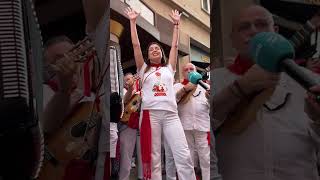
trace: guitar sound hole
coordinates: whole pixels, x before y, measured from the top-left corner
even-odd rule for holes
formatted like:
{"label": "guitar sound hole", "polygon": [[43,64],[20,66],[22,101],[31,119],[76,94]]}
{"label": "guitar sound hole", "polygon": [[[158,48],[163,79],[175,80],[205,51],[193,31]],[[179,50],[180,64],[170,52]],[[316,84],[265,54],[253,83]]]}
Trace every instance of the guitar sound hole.
{"label": "guitar sound hole", "polygon": [[76,138],[83,137],[85,133],[87,127],[87,123],[85,122],[79,122],[79,123],[72,127],[71,132],[71,136],[75,137]]}
{"label": "guitar sound hole", "polygon": [[133,103],[131,104],[136,105],[137,103],[137,101],[133,101]]}

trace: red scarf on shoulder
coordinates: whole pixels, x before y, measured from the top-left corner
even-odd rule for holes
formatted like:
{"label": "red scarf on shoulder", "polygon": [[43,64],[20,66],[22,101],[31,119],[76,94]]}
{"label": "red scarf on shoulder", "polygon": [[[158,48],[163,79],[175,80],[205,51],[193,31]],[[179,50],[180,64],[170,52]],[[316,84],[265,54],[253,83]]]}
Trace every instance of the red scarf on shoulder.
{"label": "red scarf on shoulder", "polygon": [[248,70],[249,69],[251,68],[254,63],[249,59],[243,58],[239,56],[241,55],[238,55],[235,60],[234,63],[227,67],[230,71],[231,72],[238,75],[244,75]]}
{"label": "red scarf on shoulder", "polygon": [[187,79],[182,79],[184,80],[180,83],[183,85],[185,85],[189,83],[189,80]]}

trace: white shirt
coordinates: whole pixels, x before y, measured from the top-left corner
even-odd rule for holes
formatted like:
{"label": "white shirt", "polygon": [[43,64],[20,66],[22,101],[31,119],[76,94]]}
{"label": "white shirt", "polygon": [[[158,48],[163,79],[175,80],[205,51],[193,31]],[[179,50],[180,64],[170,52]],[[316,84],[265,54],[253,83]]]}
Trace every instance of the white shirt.
{"label": "white shirt", "polygon": [[142,77],[142,106],[141,104],[142,109],[155,110],[165,110],[175,112],[177,112],[177,105],[173,86],[174,82],[174,75],[175,73],[172,68],[170,64],[166,66],[162,67],[151,67],[145,74],[144,72],[147,65],[145,62],[139,72],[139,76]]}
{"label": "white shirt", "polygon": [[[283,103],[287,93],[291,93],[286,105],[279,110],[275,111],[270,111],[263,107],[257,112],[257,118],[245,131],[238,135],[228,135],[221,131],[216,138],[216,143],[218,159],[219,169],[224,180],[319,180],[319,174],[317,168],[317,156],[320,144],[319,137],[310,126],[310,121],[304,111],[304,103],[305,91],[292,79],[287,75],[283,73],[281,76],[280,81],[269,101],[264,104],[273,109]],[[238,76],[230,72],[224,68],[213,70],[212,76],[214,84],[213,88],[215,88],[213,92],[217,93],[229,84],[231,84]],[[214,125],[221,124],[218,120],[214,120]]]}
{"label": "white shirt", "polygon": [[[209,108],[209,104],[208,100],[205,96],[205,94],[206,90],[199,85],[197,85],[197,88],[193,94],[188,102],[184,104],[178,104],[178,111],[181,122],[183,126],[184,130],[196,130],[205,132],[209,132],[210,130],[210,123]],[[180,83],[176,83],[174,86],[176,92],[178,92],[184,86]]]}

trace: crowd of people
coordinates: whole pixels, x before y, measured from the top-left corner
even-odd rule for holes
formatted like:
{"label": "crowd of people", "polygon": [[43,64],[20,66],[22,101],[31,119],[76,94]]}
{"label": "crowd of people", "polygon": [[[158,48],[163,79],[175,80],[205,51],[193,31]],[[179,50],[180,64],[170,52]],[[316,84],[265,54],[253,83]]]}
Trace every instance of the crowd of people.
{"label": "crowd of people", "polygon": [[[106,0],[83,0],[87,24],[86,31],[96,50],[98,58],[103,61],[101,74],[83,82],[80,78],[93,73],[84,65],[79,66],[75,57],[68,54],[76,45],[66,36],[53,37],[45,43],[44,53],[47,75],[44,85],[44,111],[41,122],[44,131],[47,137],[54,136],[65,123],[65,119],[69,117],[79,105],[88,102],[92,103],[90,107],[97,115],[93,129],[85,139],[85,143],[81,144],[89,147],[82,157],[69,160],[59,178],[67,179],[88,180],[94,178],[98,180],[111,179],[110,170],[116,165],[110,161],[120,155],[119,170],[112,178],[123,180],[130,180],[133,157],[136,161],[138,179],[162,180],[164,175],[167,180],[222,180],[283,180],[319,180],[320,116],[320,106],[315,95],[320,92],[320,84],[306,91],[295,80],[285,73],[268,72],[255,63],[249,53],[249,40],[260,32],[277,32],[279,28],[275,24],[271,13],[266,9],[258,5],[252,5],[239,11],[233,18],[230,37],[238,55],[231,64],[225,67],[213,69],[210,78],[211,89],[205,89],[201,85],[190,82],[188,77],[189,73],[197,71],[197,67],[191,63],[182,64],[182,79],[178,82],[174,79],[177,68],[179,43],[180,12],[174,9],[170,15],[173,29],[171,47],[168,58],[159,42],[150,42],[146,49],[147,57],[143,56],[136,25],[139,13],[128,7],[125,12],[130,22],[131,41],[136,68],[136,72],[127,73],[123,78],[124,86],[122,101],[122,113],[115,113],[110,120],[110,83],[108,65],[110,60],[106,45],[109,41],[109,20]],[[315,79],[319,77],[320,61],[316,57],[302,63]],[[320,17],[316,15],[307,22],[315,31],[320,25]],[[81,148],[75,143],[70,143],[66,149]],[[89,89],[87,81],[98,88]],[[126,121],[122,120],[129,111],[129,117]],[[161,165],[165,159],[165,168]],[[162,158],[163,150],[166,158]],[[139,107],[132,111],[132,107]],[[92,127],[87,127],[86,132]]]}

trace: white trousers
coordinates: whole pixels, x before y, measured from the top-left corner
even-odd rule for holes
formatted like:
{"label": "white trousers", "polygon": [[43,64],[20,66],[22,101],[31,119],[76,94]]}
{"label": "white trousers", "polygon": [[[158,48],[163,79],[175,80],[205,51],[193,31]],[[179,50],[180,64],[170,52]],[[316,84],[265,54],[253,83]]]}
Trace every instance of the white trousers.
{"label": "white trousers", "polygon": [[151,180],[162,180],[161,165],[161,136],[163,131],[163,136],[168,146],[172,151],[172,153],[178,174],[179,180],[196,180],[195,174],[192,163],[190,152],[183,129],[183,128],[177,113],[172,112],[168,111],[154,110],[150,110],[150,117],[152,133],[152,173]]}
{"label": "white trousers", "polygon": [[[137,136],[137,130],[129,127],[120,132],[120,165],[119,180],[129,180],[130,173],[131,167],[131,162],[135,146],[136,146]],[[141,165],[140,167],[138,162],[138,170],[140,173],[138,174],[142,174],[142,170]],[[137,154],[141,153],[140,152],[138,148],[137,149]],[[140,157],[139,155],[138,158]],[[143,177],[138,177],[141,178]]]}
{"label": "white trousers", "polygon": [[142,164],[141,147],[140,142],[140,133],[138,130],[137,140],[136,147],[137,159],[138,165],[137,163],[138,169],[138,177],[139,179],[143,179],[143,175]]}
{"label": "white trousers", "polygon": [[165,157],[165,162],[166,176],[166,180],[176,180],[176,169],[173,156],[172,153],[172,152],[166,141],[164,141]]}
{"label": "white trousers", "polygon": [[118,137],[117,133],[118,131],[117,127],[117,123],[110,122],[110,156],[111,158],[115,158],[116,156],[116,150]]}
{"label": "white trousers", "polygon": [[[192,160],[193,166],[194,168],[195,160],[195,152],[198,153],[198,157],[200,162],[200,166],[202,175],[202,180],[209,180],[210,178],[210,148],[207,137],[208,137],[208,133],[206,132],[199,131],[195,130],[186,130],[185,133]],[[166,158],[166,174],[167,180],[176,180],[174,162],[174,158],[170,149],[170,148],[166,147],[167,146],[165,143]]]}

